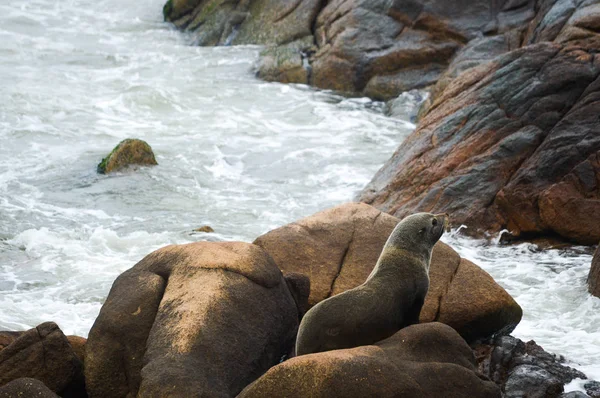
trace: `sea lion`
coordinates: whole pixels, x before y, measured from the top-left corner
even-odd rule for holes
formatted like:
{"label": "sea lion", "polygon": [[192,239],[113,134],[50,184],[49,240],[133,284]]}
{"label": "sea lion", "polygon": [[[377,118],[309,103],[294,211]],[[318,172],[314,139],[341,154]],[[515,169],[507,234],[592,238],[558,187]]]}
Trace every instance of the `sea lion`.
{"label": "sea lion", "polygon": [[403,219],[395,228],[388,239],[372,272],[362,285],[322,301],[309,310],[301,321],[296,344],[296,355],[300,355],[372,344],[391,336],[402,328],[418,322],[420,313],[429,285],[429,271],[432,249],[448,226],[449,218],[447,214],[416,213]]}

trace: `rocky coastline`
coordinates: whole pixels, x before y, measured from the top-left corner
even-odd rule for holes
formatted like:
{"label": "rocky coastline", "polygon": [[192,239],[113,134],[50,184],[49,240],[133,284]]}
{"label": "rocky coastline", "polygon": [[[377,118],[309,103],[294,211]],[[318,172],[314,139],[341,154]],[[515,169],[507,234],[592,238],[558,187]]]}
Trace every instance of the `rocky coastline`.
{"label": "rocky coastline", "polygon": [[[417,397],[600,397],[599,382],[587,381],[584,392],[564,393],[564,385],[587,376],[565,364],[565,358],[548,353],[533,341],[524,342],[510,335],[522,318],[522,308],[489,274],[442,242],[435,246],[430,269],[431,284],[418,324],[400,330],[393,336],[374,345],[294,357],[293,346],[299,323],[308,307],[361,284],[370,272],[398,219],[416,211],[449,212],[456,226],[467,225],[466,233],[479,237],[502,232],[507,240],[557,239],[572,244],[596,245],[600,239],[600,99],[599,94],[600,0],[410,1],[358,0],[168,0],[163,9],[165,20],[194,35],[196,45],[264,44],[256,75],[267,81],[308,84],[318,88],[387,101],[416,88],[430,93],[418,114],[418,125],[359,195],[357,201],[328,209],[258,236],[254,242],[199,242],[165,247],[149,254],[117,278],[87,338],[65,335],[55,323],[49,321],[29,330],[0,332],[0,397],[196,397],[297,397],[406,396]],[[588,280],[590,293],[600,297],[600,253],[596,251]],[[134,164],[157,164],[144,142],[145,161]]]}
{"label": "rocky coastline", "polygon": [[16,392],[52,397],[202,396],[261,397],[280,392],[286,396],[399,396],[435,396],[441,392],[458,397],[524,396],[563,397],[564,385],[575,379],[586,379],[584,374],[563,364],[564,360],[546,352],[534,342],[523,342],[509,335],[522,318],[522,308],[479,266],[460,257],[451,247],[440,242],[435,246],[430,269],[431,285],[418,323],[375,345],[294,357],[293,345],[301,317],[309,307],[326,298],[359,285],[371,271],[388,236],[399,220],[366,204],[350,203],[326,210],[258,236],[253,244],[238,242],[202,242],[168,246],[151,253],[117,278],[87,338],[64,335],[56,323],[48,322],[26,332],[0,332],[0,396],[17,397]]}

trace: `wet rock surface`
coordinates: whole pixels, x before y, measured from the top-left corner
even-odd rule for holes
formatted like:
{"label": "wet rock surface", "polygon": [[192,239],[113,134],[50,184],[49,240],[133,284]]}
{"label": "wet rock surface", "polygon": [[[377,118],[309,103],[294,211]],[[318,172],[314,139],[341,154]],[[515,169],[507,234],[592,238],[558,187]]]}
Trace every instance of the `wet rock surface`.
{"label": "wet rock surface", "polygon": [[492,382],[477,374],[473,353],[464,340],[451,328],[440,323],[429,323],[410,326],[403,329],[391,337],[374,345],[326,352],[295,357],[272,368],[263,376],[242,391],[239,398],[279,396],[292,397],[364,397],[368,396],[387,397],[479,397],[492,398],[501,396],[500,389]]}
{"label": "wet rock surface", "polygon": [[167,246],[148,255],[132,268],[118,277],[90,332],[85,352],[85,370],[87,389],[90,397],[161,396],[234,396],[291,351],[299,321],[299,313],[295,299],[302,301],[303,291],[291,293],[290,287],[300,286],[302,281],[288,284],[271,258],[257,246],[239,242],[200,242],[191,244]]}
{"label": "wet rock surface", "polygon": [[[362,284],[373,269],[387,239],[399,220],[365,204],[350,203],[326,210],[269,232],[256,239],[254,243],[269,253],[284,273],[291,272],[307,275],[311,280],[309,304],[313,305],[326,298]],[[492,335],[509,333],[520,321],[522,314],[520,306],[484,271],[476,265],[460,257],[452,248],[440,242],[434,248],[430,269],[430,286],[420,317],[421,322],[440,321],[453,327],[469,342],[488,337]]]}
{"label": "wet rock surface", "polygon": [[121,170],[132,165],[151,166],[157,164],[154,154],[150,146],[145,141],[137,139],[125,139],[119,143],[107,157],[103,158],[99,165],[97,167],[97,172],[101,174],[107,174]]}
{"label": "wet rock surface", "polygon": [[547,352],[533,341],[525,342],[511,336],[501,336],[494,339],[488,344],[479,344],[474,347],[476,353],[479,371],[501,386],[505,397],[515,397],[550,398],[562,396],[564,385],[577,378],[587,378],[582,372],[564,365],[565,359]]}
{"label": "wet rock surface", "polygon": [[596,381],[591,381],[589,382],[584,384],[584,388],[589,396],[593,398],[597,398],[600,397],[600,382]]}

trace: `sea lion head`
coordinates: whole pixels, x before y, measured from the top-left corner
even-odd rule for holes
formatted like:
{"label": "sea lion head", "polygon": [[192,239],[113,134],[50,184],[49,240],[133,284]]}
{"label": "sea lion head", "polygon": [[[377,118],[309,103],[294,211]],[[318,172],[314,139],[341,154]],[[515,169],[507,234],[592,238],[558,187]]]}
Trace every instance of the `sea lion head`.
{"label": "sea lion head", "polygon": [[408,251],[418,255],[427,261],[428,266],[433,247],[443,234],[445,230],[449,229],[449,215],[446,213],[441,214],[423,213],[417,213],[406,217],[395,227],[385,246],[391,246],[394,248]]}

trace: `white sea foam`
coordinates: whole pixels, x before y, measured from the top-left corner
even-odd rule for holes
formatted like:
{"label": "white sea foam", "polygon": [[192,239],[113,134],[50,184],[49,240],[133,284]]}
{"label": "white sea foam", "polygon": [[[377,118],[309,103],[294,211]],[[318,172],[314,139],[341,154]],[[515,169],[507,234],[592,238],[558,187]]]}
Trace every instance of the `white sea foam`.
{"label": "white sea foam", "polygon": [[[138,2],[75,0],[60,2],[48,0],[0,1],[0,218],[0,329],[26,329],[48,320],[56,321],[67,332],[86,336],[115,277],[158,247],[203,239],[252,241],[256,236],[283,224],[351,199],[367,182],[415,125],[385,116],[383,104],[364,98],[349,99],[303,86],[261,82],[252,73],[259,47],[200,48],[189,46],[190,39],[162,22],[161,10],[164,0]],[[524,307],[525,318],[514,334],[524,339],[532,338],[548,349],[564,355],[598,379],[600,300],[586,294],[585,279],[591,256],[577,252],[537,251],[530,245],[503,247],[456,236],[446,239],[466,257],[485,267]],[[96,164],[121,140],[130,136],[147,140],[155,151],[160,166],[102,176],[95,173]],[[208,223],[216,234],[195,234],[190,231]]]}

